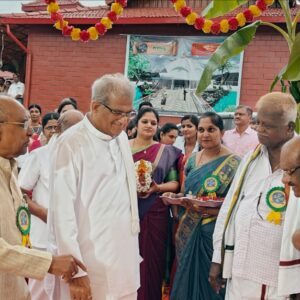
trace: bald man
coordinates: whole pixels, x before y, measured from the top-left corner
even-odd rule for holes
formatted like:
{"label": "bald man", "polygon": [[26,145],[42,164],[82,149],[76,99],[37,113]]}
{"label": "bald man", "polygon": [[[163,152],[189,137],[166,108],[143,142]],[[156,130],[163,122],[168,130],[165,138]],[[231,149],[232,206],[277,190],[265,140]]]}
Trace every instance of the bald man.
{"label": "bald man", "polygon": [[[31,195],[30,191],[32,191],[32,199],[28,199],[29,208],[33,216],[32,219],[32,228],[31,232],[32,244],[34,248],[45,251],[49,248],[47,219],[48,217],[48,210],[50,205],[49,192],[49,187],[50,181],[49,176],[51,164],[50,161],[50,156],[55,146],[56,136],[51,136],[51,145],[48,144],[32,151],[24,164],[19,174],[19,184],[22,190],[29,195]],[[66,130],[83,119],[83,114],[76,110],[69,110],[60,116],[58,122],[58,132],[56,135],[58,136]],[[44,300],[51,299],[48,292],[45,287],[44,281],[30,279],[28,284],[31,296],[35,300]]]}
{"label": "bald man", "polygon": [[221,264],[223,268],[223,278],[227,278],[226,299],[230,300],[251,299],[267,299],[282,300],[294,293],[295,289],[300,289],[299,283],[290,289],[281,290],[282,282],[278,279],[284,221],[288,195],[282,183],[283,171],[279,168],[281,147],[294,136],[295,121],[297,114],[297,104],[291,95],[277,92],[263,95],[257,103],[257,124],[256,129],[260,145],[253,152],[246,155],[240,164],[230,189],[225,199],[218,216],[213,237],[214,251],[210,275],[210,280],[214,289],[218,291],[221,284]]}
{"label": "bald man", "polygon": [[[22,247],[22,243],[25,225],[29,226],[30,220],[24,213],[21,217],[18,212],[25,205],[22,193],[17,183],[17,167],[14,158],[25,153],[29,142],[29,139],[32,134],[27,113],[23,106],[18,103],[15,99],[4,96],[0,96],[0,221],[0,299],[11,300],[29,300],[30,296],[26,282],[24,277],[28,277],[35,278],[40,280],[49,272],[56,275],[62,275],[66,278],[70,278],[78,272],[78,265],[85,269],[83,265],[71,256],[59,257],[53,257],[50,253]],[[20,217],[20,222],[16,221]]]}
{"label": "bald man", "polygon": [[[296,197],[300,197],[300,136],[296,136],[290,141],[284,145],[282,149],[281,156],[280,164],[283,171],[284,171],[283,182],[291,187]],[[292,239],[295,247],[300,251],[300,223],[297,228],[298,228],[293,235]],[[300,217],[299,215],[298,218],[292,221],[296,222]],[[300,199],[298,199],[298,200],[300,204]]]}

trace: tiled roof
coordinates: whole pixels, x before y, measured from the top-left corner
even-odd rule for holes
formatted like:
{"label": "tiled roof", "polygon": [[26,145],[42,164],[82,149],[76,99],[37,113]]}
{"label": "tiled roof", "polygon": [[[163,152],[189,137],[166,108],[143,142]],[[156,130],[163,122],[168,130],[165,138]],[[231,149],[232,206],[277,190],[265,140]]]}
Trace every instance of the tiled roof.
{"label": "tiled roof", "polygon": [[[172,8],[126,8],[118,21],[119,24],[132,24],[179,23],[183,23],[186,21]],[[105,6],[103,7],[80,7],[60,9],[65,18],[83,24],[93,24],[96,20],[105,16],[109,8]],[[45,11],[39,11],[20,13],[5,14],[0,15],[0,23],[5,24],[7,23],[12,24],[40,24],[51,23],[48,12],[44,10]],[[282,9],[272,8],[268,8],[259,19],[266,21],[277,22],[279,23],[284,22],[284,17]],[[292,8],[292,14],[296,15],[297,8]],[[227,15],[232,16],[243,9],[241,9]],[[196,12],[200,12],[201,9],[195,9]]]}
{"label": "tiled roof", "polygon": [[[41,11],[46,10],[47,5],[46,5],[44,0],[37,0],[29,3],[22,4],[22,9],[24,12]],[[61,8],[79,8],[84,6],[77,0],[60,0],[60,2],[59,3]]]}

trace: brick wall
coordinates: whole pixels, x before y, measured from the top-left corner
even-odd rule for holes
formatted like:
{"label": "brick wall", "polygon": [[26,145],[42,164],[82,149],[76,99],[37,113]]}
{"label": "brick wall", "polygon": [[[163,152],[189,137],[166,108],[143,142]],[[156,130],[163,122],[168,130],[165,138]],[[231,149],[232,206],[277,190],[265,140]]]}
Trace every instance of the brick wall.
{"label": "brick wall", "polygon": [[[71,96],[77,99],[81,110],[86,112],[89,108],[90,94],[90,86],[95,79],[106,73],[124,72],[126,51],[126,36],[118,33],[152,34],[179,35],[193,35],[198,34],[192,28],[185,25],[163,25],[135,26],[115,26],[109,34],[107,34],[98,41],[85,44],[81,42],[74,42],[69,38],[63,37],[49,26],[41,26],[31,28],[28,40],[28,46],[31,50],[33,55],[30,94],[30,102],[42,104],[44,112],[55,109],[62,98]],[[260,96],[268,92],[271,83],[274,77],[285,64],[288,58],[288,51],[286,43],[277,33],[265,27],[259,31],[255,39],[245,51],[243,69],[240,103],[254,107],[257,100]]]}

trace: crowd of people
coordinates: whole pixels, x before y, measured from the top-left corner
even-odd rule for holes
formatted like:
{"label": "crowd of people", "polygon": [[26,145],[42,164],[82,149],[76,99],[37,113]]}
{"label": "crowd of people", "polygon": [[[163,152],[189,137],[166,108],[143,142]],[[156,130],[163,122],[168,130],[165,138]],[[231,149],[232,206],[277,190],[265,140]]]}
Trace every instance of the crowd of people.
{"label": "crowd of people", "polygon": [[65,300],[69,299],[124,300],[192,300],[289,299],[300,299],[300,179],[300,139],[295,133],[296,103],[291,95],[278,92],[269,93],[258,99],[256,123],[251,125],[252,108],[242,105],[238,106],[234,114],[235,129],[225,130],[222,118],[215,112],[183,116],[179,127],[172,123],[160,124],[160,116],[150,102],[143,101],[136,113],[133,109],[134,88],[122,74],[110,74],[97,79],[92,85],[90,110],[85,116],[79,111],[76,99],[70,97],[62,100],[55,111],[42,114],[42,106],[33,103],[26,109],[13,97],[0,95],[0,190],[1,196],[0,223],[0,299]]}

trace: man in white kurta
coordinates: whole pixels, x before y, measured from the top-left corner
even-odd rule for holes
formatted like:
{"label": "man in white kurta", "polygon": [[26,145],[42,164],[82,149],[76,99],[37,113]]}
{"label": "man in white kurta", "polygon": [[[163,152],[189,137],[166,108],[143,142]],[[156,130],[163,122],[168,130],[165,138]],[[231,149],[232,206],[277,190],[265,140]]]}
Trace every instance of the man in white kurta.
{"label": "man in white kurta", "polygon": [[[237,172],[233,183],[225,199],[217,220],[213,238],[214,251],[210,276],[211,283],[215,290],[219,288],[218,277],[223,263],[223,278],[228,279],[227,283],[226,298],[230,300],[251,299],[283,300],[296,289],[285,290],[284,295],[278,288],[279,284],[279,267],[286,206],[284,199],[288,200],[288,190],[284,186],[282,182],[283,171],[279,168],[280,153],[282,145],[293,137],[294,121],[296,117],[296,104],[291,96],[280,93],[271,93],[262,97],[257,104],[258,110],[258,123],[257,128],[258,136],[262,146],[246,156],[242,161]],[[273,208],[278,200],[282,201],[277,204],[284,209],[279,214],[278,222],[272,216],[278,216]],[[274,195],[281,195],[280,200]]]}
{"label": "man in white kurta", "polygon": [[[139,266],[140,258],[138,248],[138,219],[134,167],[126,134],[123,132],[132,109],[133,90],[128,81],[121,75],[107,75],[95,81],[92,88],[92,97],[91,112],[79,123],[70,129],[57,140],[53,160],[53,185],[51,189],[51,198],[53,202],[53,212],[50,213],[55,231],[58,253],[71,253],[76,257],[81,259],[87,267],[88,273],[80,272],[70,285],[71,295],[77,292],[76,288],[83,289],[82,295],[98,300],[136,299],[136,292],[139,287]],[[61,283],[61,300],[70,299],[68,287]]]}

